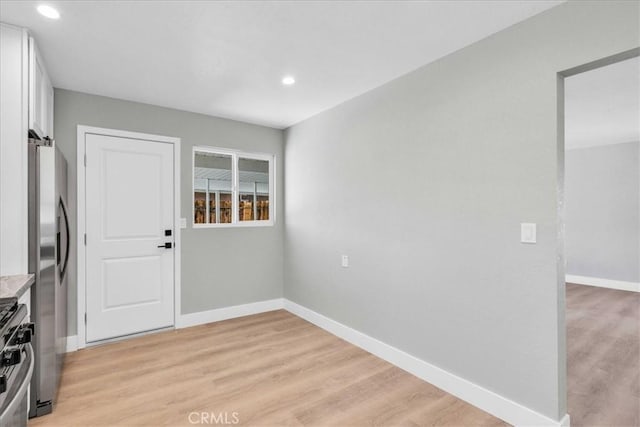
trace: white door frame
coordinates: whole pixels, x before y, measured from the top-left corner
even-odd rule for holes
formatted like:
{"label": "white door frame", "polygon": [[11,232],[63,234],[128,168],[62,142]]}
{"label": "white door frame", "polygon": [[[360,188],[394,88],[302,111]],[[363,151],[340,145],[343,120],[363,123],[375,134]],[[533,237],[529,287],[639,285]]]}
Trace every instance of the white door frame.
{"label": "white door frame", "polygon": [[84,238],[86,227],[86,198],[85,139],[87,134],[92,134],[174,144],[173,145],[174,165],[173,169],[174,175],[174,294],[174,329],[179,322],[181,302],[181,239],[180,216],[180,138],[103,128],[77,125],[77,224],[76,229],[77,237],[77,348],[86,348],[86,337],[86,248]]}

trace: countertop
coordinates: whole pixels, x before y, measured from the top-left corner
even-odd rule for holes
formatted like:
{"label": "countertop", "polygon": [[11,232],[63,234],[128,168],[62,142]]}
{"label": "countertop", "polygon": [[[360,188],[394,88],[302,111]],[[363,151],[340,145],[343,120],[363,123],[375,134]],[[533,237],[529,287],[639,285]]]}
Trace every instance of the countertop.
{"label": "countertop", "polygon": [[17,299],[21,297],[30,287],[34,282],[35,279],[33,274],[0,276],[0,300]]}

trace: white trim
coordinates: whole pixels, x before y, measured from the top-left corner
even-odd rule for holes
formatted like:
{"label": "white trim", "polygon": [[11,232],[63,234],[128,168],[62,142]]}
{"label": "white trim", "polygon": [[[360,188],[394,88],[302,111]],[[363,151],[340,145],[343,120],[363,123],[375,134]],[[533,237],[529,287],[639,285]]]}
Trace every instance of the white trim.
{"label": "white trim", "polygon": [[467,380],[417,358],[398,349],[293,302],[285,299],[284,308],[288,311],[365,350],[463,400],[513,425],[522,426],[568,426],[569,419],[568,414],[559,421],[550,418]]}
{"label": "white trim", "polygon": [[174,328],[181,316],[181,251],[182,247],[181,240],[181,184],[180,178],[181,174],[181,138],[174,138],[173,146],[174,158]]}
{"label": "white trim", "polygon": [[602,143],[601,141],[597,142],[587,143],[581,143],[584,145],[569,147],[565,146],[565,150],[570,151],[586,149],[591,148],[595,148],[610,147],[623,144],[629,144],[638,143],[638,140],[628,140],[624,141],[610,143]]}
{"label": "white trim", "polygon": [[209,323],[240,317],[266,312],[282,309],[284,308],[284,300],[280,298],[275,299],[222,308],[199,312],[181,315],[176,324],[176,328],[184,328]]}
{"label": "white trim", "polygon": [[66,351],[67,353],[72,352],[74,352],[78,350],[78,338],[77,334],[72,336],[68,336],[66,340]]}
{"label": "white trim", "polygon": [[[20,225],[22,238],[22,248],[19,249],[21,253],[21,272],[25,273],[29,271],[29,249],[28,238],[29,234],[28,230],[29,226],[28,216],[29,208],[29,200],[28,202],[29,188],[28,182],[29,174],[28,146],[29,106],[29,85],[27,76],[27,82],[21,81],[22,91],[22,113],[21,128],[23,133],[21,138],[22,144],[21,151],[22,159],[21,157],[22,175],[21,190],[23,191],[21,203],[21,210],[24,216]],[[22,38],[23,42],[22,49],[23,54],[22,63],[22,78],[29,73],[29,62],[28,47],[29,33],[27,29],[22,28]],[[4,143],[13,143],[13,141],[4,141]],[[7,202],[5,197],[3,202]]]}
{"label": "white trim", "polygon": [[[79,125],[77,127],[77,189],[76,198],[77,202],[76,225],[77,271],[76,283],[77,291],[77,331],[76,342],[77,348],[84,348],[86,344],[85,340],[86,336],[86,327],[85,323],[86,307],[86,297],[85,293],[86,285],[86,254],[84,242],[85,218],[85,180],[86,178],[84,160],[85,152],[85,134],[89,129]],[[80,339],[77,337],[85,337]]]}
{"label": "white trim", "polygon": [[640,292],[640,282],[632,282],[615,280],[575,275],[566,275],[565,282],[576,284],[594,286],[619,290],[636,292]]}
{"label": "white trim", "polygon": [[193,223],[192,228],[196,229],[219,228],[231,228],[254,227],[266,227],[275,225],[273,221],[269,220],[263,221],[245,221],[234,223]]}
{"label": "white trim", "polygon": [[561,420],[560,423],[560,427],[570,427],[570,414],[566,414]]}
{"label": "white trim", "polygon": [[86,329],[84,321],[86,312],[86,254],[84,242],[84,236],[86,228],[85,209],[86,204],[85,189],[86,172],[84,163],[85,155],[85,140],[86,134],[95,134],[173,144],[174,200],[174,325],[176,325],[181,315],[181,248],[180,203],[180,146],[181,142],[180,138],[103,128],[77,125],[77,222],[76,227],[77,243],[77,332],[76,347],[80,349],[86,347]]}

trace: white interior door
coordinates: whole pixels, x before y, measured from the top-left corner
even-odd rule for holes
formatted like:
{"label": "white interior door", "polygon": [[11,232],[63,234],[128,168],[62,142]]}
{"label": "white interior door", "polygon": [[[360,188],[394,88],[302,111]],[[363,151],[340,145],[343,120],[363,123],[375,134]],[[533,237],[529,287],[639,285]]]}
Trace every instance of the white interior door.
{"label": "white interior door", "polygon": [[85,139],[86,165],[86,314],[86,342],[92,342],[172,326],[174,321],[174,248],[164,248],[165,243],[173,244],[174,204],[173,145],[168,143],[101,135],[87,134]]}

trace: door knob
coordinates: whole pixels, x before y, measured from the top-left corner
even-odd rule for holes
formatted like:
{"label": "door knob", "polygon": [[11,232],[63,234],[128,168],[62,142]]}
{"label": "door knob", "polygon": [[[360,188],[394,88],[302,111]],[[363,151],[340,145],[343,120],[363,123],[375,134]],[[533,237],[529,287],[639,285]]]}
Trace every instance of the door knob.
{"label": "door knob", "polygon": [[167,242],[162,245],[159,245],[158,248],[163,248],[170,249],[172,248],[172,244],[171,242]]}

